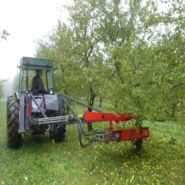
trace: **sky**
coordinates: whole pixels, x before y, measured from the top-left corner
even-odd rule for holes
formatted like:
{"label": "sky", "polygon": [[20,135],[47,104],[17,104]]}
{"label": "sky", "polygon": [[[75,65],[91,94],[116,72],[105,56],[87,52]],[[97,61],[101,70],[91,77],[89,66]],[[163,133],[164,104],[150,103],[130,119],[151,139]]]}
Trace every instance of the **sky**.
{"label": "sky", "polygon": [[34,57],[36,46],[39,39],[43,39],[47,37],[52,31],[56,25],[59,19],[66,22],[68,18],[67,10],[62,6],[71,4],[71,0],[11,0],[0,0],[0,33],[3,29],[7,30],[10,35],[7,38],[7,40],[0,41],[0,79],[12,80],[18,71],[17,66],[19,63],[22,56]]}

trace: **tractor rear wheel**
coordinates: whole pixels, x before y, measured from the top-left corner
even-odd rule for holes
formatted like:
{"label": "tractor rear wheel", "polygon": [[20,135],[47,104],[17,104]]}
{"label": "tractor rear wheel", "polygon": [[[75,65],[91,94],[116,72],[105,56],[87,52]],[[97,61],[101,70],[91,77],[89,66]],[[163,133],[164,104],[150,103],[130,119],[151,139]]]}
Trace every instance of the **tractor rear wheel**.
{"label": "tractor rear wheel", "polygon": [[15,103],[13,95],[7,98],[7,144],[9,148],[18,148],[20,147],[22,143],[21,134],[18,133],[19,125],[19,105],[17,101]]}
{"label": "tractor rear wheel", "polygon": [[65,124],[62,124],[59,126],[54,130],[49,132],[49,137],[50,135],[51,140],[53,140],[57,143],[62,142],[64,139],[65,138],[66,126]]}

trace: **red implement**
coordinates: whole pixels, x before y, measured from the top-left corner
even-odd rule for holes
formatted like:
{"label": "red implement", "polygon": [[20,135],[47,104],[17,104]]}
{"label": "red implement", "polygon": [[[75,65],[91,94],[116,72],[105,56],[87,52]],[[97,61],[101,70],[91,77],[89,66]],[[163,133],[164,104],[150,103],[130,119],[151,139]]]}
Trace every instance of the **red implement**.
{"label": "red implement", "polygon": [[[132,140],[141,139],[149,137],[150,133],[148,128],[138,127],[128,128],[118,129],[114,129],[113,126],[113,122],[118,123],[122,121],[126,121],[131,120],[137,118],[134,115],[125,113],[121,114],[110,113],[106,112],[94,112],[86,111],[88,112],[84,112],[83,118],[86,122],[105,121],[109,121],[109,132],[111,132],[113,136],[115,135],[116,137],[116,141],[120,141],[124,140],[124,141],[128,140]],[[112,139],[115,140],[114,137]]]}
{"label": "red implement", "polygon": [[91,112],[87,111],[86,113],[85,111],[83,117],[85,121],[89,122],[90,121],[113,121],[118,122],[123,121],[127,121],[135,118],[135,116],[130,114],[125,113],[121,114],[117,114],[105,112]]}
{"label": "red implement", "polygon": [[118,136],[120,136],[117,139],[117,141],[121,141],[140,139],[149,137],[149,129],[147,128],[123,128],[125,129],[112,130],[110,131],[114,134],[112,135],[119,134]]}

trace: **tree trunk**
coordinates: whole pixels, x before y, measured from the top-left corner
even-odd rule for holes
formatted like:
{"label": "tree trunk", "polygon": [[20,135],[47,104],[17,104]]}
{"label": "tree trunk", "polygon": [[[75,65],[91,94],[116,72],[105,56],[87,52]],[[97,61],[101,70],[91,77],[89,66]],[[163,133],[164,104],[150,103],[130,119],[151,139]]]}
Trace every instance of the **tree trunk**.
{"label": "tree trunk", "polygon": [[118,108],[118,100],[116,98],[115,104],[115,108]]}
{"label": "tree trunk", "polygon": [[99,108],[103,107],[102,106],[102,99],[104,98],[100,97],[99,100]]}
{"label": "tree trunk", "polygon": [[176,104],[174,102],[172,105],[171,117],[174,118],[175,118],[176,110]]}
{"label": "tree trunk", "polygon": [[[95,98],[96,96],[96,94],[93,89],[91,83],[90,86],[90,96],[89,105],[93,107]],[[87,124],[88,128],[88,132],[89,131],[93,129],[92,124],[93,123],[89,122]],[[92,111],[93,110],[89,108],[88,111]]]}

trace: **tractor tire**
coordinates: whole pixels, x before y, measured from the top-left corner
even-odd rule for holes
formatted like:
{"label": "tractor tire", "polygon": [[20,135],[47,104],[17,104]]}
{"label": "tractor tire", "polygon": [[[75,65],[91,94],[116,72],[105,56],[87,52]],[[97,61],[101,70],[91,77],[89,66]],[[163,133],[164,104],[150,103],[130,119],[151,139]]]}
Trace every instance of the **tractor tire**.
{"label": "tractor tire", "polygon": [[134,146],[135,144],[136,151],[140,151],[142,148],[142,146],[143,140],[139,138],[140,139],[136,139],[134,142]]}
{"label": "tractor tire", "polygon": [[15,103],[13,95],[7,98],[7,144],[9,148],[13,148],[15,149],[20,147],[22,143],[22,141],[21,134],[18,133],[19,125],[19,105],[17,101]]}
{"label": "tractor tire", "polygon": [[[66,125],[61,123],[56,124],[58,125],[54,125],[54,129],[50,130],[49,132],[49,136],[52,141],[53,139],[55,143],[57,143],[62,142],[65,138],[66,129]],[[66,105],[61,95],[58,95],[59,106],[59,110],[56,114],[56,116],[59,116],[66,115],[67,111],[66,113]]]}
{"label": "tractor tire", "polygon": [[63,124],[59,126],[53,131],[50,131],[49,134],[50,139],[53,140],[54,140],[55,143],[58,143],[63,141],[65,137],[66,127],[66,126],[67,125]]}

